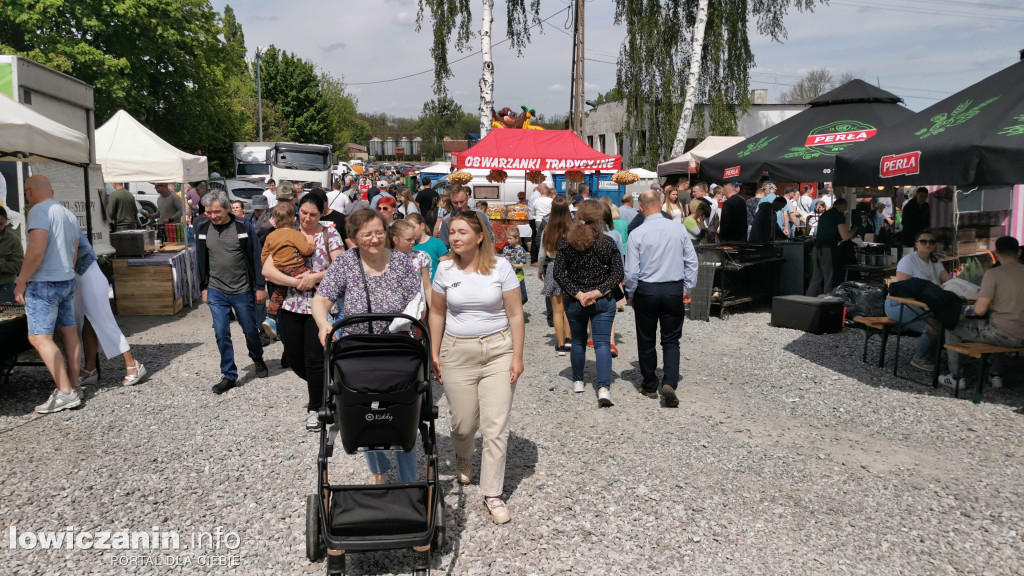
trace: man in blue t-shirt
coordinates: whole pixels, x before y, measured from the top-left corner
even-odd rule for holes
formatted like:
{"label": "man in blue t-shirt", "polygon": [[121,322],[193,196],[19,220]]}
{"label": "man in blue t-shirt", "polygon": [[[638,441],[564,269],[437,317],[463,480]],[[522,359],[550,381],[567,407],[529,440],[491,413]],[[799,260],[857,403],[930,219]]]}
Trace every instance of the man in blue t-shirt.
{"label": "man in blue t-shirt", "polygon": [[[15,286],[15,300],[25,306],[28,323],[28,339],[40,356],[56,385],[56,389],[45,403],[36,407],[35,411],[42,414],[56,412],[80,406],[83,394],[77,384],[82,350],[76,327],[73,296],[76,285],[74,268],[80,231],[77,218],[55,199],[51,183],[45,176],[35,175],[25,181],[25,192],[30,208],[27,219],[28,245],[20,273]],[[67,356],[66,360],[53,338],[55,330],[61,336]]]}

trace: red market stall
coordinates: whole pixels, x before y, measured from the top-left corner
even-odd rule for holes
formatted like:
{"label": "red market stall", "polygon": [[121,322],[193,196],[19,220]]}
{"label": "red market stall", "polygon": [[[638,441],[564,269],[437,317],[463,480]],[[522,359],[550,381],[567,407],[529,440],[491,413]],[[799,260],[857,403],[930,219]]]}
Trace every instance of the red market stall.
{"label": "red market stall", "polygon": [[[610,156],[596,150],[588,145],[571,130],[532,130],[500,129],[493,130],[476,144],[464,152],[453,154],[453,166],[457,169],[490,169],[493,175],[504,181],[501,172],[509,170],[521,170],[538,173],[548,171],[585,172],[618,171],[622,168],[621,156]],[[517,224],[512,221],[501,222],[502,218],[497,214],[491,214],[496,243],[499,247],[504,245],[506,229]]]}

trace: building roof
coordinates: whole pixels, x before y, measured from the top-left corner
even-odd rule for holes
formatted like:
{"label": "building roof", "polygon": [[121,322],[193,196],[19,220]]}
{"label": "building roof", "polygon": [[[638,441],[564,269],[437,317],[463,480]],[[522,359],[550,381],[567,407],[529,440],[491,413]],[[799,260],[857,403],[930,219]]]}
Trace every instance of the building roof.
{"label": "building roof", "polygon": [[347,149],[351,152],[366,152],[368,147],[358,144],[349,142],[351,143],[347,143]]}

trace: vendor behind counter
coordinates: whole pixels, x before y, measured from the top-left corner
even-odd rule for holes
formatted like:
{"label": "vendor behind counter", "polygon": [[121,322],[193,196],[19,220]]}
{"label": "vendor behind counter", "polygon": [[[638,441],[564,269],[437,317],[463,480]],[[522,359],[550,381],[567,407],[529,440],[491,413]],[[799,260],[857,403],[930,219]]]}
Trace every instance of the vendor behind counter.
{"label": "vendor behind counter", "polygon": [[8,227],[7,211],[0,206],[0,302],[14,302],[14,290],[16,279],[20,272],[24,256],[24,250],[18,233]]}

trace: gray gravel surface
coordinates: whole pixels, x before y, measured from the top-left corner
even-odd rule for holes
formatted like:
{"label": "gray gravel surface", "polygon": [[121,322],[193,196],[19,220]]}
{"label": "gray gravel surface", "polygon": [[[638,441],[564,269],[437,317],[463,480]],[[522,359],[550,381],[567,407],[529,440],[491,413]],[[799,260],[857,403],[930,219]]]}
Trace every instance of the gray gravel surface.
{"label": "gray gravel surface", "polygon": [[[769,326],[769,314],[757,310],[685,325],[679,409],[667,409],[633,390],[639,379],[632,311],[619,315],[612,409],[598,409],[594,391],[572,395],[568,357],[556,357],[536,278],[529,278],[526,371],[517,389],[505,491],[513,522],[495,527],[484,510],[478,485],[457,486],[445,399],[440,397],[439,451],[447,511],[448,544],[432,561],[435,572],[449,574],[1024,574],[1024,414],[1024,380],[1017,360],[1002,390],[988,390],[979,405],[925,385],[926,376],[905,364],[898,379],[885,369],[861,363],[862,331],[819,336]],[[42,417],[31,412],[51,391],[41,368],[18,368],[0,398],[0,574],[319,574],[325,568],[304,558],[304,497],[314,489],[317,436],[304,431],[304,386],[291,372],[279,369],[280,343],[267,348],[271,377],[257,381],[240,344],[242,386],[218,397],[208,389],[220,376],[208,309],[201,305],[174,318],[120,318],[134,350],[153,375],[138,388],[119,387],[123,362],[103,361],[104,376],[80,409]],[[10,527],[22,532],[47,530],[176,531],[188,551],[12,550]],[[349,556],[349,574],[409,574],[411,553],[394,551]],[[364,459],[339,453],[331,464],[332,479],[368,480]],[[191,548],[191,535],[218,528],[237,535],[237,547]],[[586,377],[592,383],[596,374],[590,352]],[[211,561],[232,561],[234,567],[208,566]],[[902,343],[905,356],[912,352],[914,339]]]}

